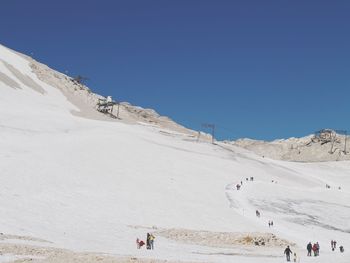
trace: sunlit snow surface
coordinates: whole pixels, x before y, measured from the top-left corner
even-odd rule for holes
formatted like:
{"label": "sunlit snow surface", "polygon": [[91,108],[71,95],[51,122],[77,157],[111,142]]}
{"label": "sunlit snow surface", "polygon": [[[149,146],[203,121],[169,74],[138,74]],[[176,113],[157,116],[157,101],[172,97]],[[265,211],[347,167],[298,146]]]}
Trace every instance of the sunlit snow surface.
{"label": "sunlit snow surface", "polygon": [[[215,145],[189,138],[176,132],[160,133],[160,128],[147,125],[131,125],[118,122],[95,121],[74,116],[70,111],[77,110],[57,89],[42,82],[32,73],[27,60],[0,45],[0,195],[0,232],[9,235],[30,236],[49,241],[52,247],[65,248],[75,251],[87,251],[171,260],[211,262],[284,262],[283,247],[264,248],[251,246],[213,247],[172,240],[157,235],[154,251],[137,250],[135,243],[137,237],[144,239],[147,232],[155,232],[161,229],[183,229],[191,231],[274,233],[277,237],[296,244],[292,249],[298,253],[300,262],[349,262],[348,253],[350,246],[350,162],[304,163],[283,162],[260,157],[240,148],[219,143]],[[309,241],[321,243],[321,256],[317,258],[307,258],[305,248]],[[345,247],[345,253],[332,252],[329,245],[332,238]],[[44,92],[33,89],[33,84],[25,81],[22,76],[29,76]],[[7,262],[13,255],[1,255],[0,262]],[[235,190],[235,185],[242,181],[243,185],[240,191]],[[266,223],[270,220],[274,220],[274,227],[270,229]],[[255,216],[255,210],[262,212],[260,219]],[[9,64],[17,70],[16,74],[10,70]],[[254,182],[245,180],[254,176]],[[331,185],[331,189],[326,189],[325,184]]]}

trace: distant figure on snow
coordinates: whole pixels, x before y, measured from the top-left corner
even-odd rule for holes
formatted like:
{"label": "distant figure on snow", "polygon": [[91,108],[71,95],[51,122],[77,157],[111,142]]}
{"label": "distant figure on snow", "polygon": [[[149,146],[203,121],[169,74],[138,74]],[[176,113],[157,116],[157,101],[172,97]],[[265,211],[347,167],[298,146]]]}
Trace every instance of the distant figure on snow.
{"label": "distant figure on snow", "polygon": [[336,243],[338,243],[334,240],[331,240],[331,247],[333,252],[336,248]]}
{"label": "distant figure on snow", "polygon": [[290,259],[290,255],[292,252],[289,246],[287,246],[287,247],[284,251],[285,256],[286,254],[286,259],[289,263]]}
{"label": "distant figure on snow", "polygon": [[341,253],[345,252],[344,251],[344,247],[342,246],[339,247]]}
{"label": "distant figure on snow", "polygon": [[294,253],[293,258],[293,262],[297,262],[297,255],[298,254]]}
{"label": "distant figure on snow", "polygon": [[317,247],[315,242],[313,245],[312,251],[313,250],[315,258],[317,255]]}
{"label": "distant figure on snow", "polygon": [[154,248],[154,242],[155,236],[154,238],[153,234],[150,234],[150,249],[153,250]]}
{"label": "distant figure on snow", "polygon": [[139,239],[139,238],[136,239],[137,249],[143,248],[141,247],[145,244],[144,241],[140,240]]}
{"label": "distant figure on snow", "polygon": [[146,243],[146,247],[148,250],[151,249],[150,244],[150,235],[151,234],[147,233]]}
{"label": "distant figure on snow", "polygon": [[312,254],[311,255],[313,247],[310,241],[307,246],[307,250],[308,252],[307,256],[311,256]]}
{"label": "distant figure on snow", "polygon": [[257,209],[256,211],[256,216],[259,217],[260,217],[260,213]]}
{"label": "distant figure on snow", "polygon": [[317,255],[318,257],[319,251],[319,247],[315,242],[312,248],[312,249],[314,253],[315,258]]}
{"label": "distant figure on snow", "polygon": [[241,185],[237,184],[236,186],[237,190],[240,190]]}

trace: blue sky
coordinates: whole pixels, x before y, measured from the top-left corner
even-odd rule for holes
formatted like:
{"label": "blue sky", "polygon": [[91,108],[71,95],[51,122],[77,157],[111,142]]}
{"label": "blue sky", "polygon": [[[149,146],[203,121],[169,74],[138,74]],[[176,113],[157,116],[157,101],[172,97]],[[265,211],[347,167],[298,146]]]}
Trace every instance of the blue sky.
{"label": "blue sky", "polygon": [[350,91],[350,2],[340,0],[328,1],[320,0],[294,1],[206,0],[149,1],[145,0],[43,1],[2,0],[0,8],[0,43],[11,48],[27,54],[33,54],[34,58],[58,70],[74,76],[79,74],[89,77],[88,86],[101,95],[111,95],[116,99],[156,110],[193,129],[201,129],[201,123],[216,123],[217,135],[220,139],[246,137],[269,140],[294,136],[304,136],[322,128],[350,129],[349,111]]}

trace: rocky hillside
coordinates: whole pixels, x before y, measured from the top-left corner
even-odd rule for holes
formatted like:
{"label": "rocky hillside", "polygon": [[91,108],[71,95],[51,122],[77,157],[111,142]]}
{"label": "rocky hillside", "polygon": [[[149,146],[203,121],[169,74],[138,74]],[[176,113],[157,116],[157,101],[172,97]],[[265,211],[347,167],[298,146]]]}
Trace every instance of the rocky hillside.
{"label": "rocky hillside", "polygon": [[[46,65],[39,62],[30,57],[11,50],[11,52],[15,53],[28,61],[32,70],[40,80],[51,86],[55,87],[61,91],[69,101],[79,109],[78,111],[72,111],[72,114],[86,118],[97,120],[111,121],[119,121],[131,124],[139,124],[150,125],[177,132],[195,139],[198,137],[198,132],[189,129],[175,122],[168,117],[162,116],[152,109],[145,109],[141,107],[132,105],[127,102],[120,102],[119,107],[115,106],[111,114],[120,118],[118,120],[112,117],[114,116],[104,114],[98,111],[96,106],[100,98],[101,99],[105,99],[105,97],[95,93],[89,88],[82,83],[78,83],[71,77],[52,69]],[[211,139],[209,135],[201,133],[201,140],[209,140]],[[113,98],[117,100],[119,98]]]}
{"label": "rocky hillside", "polygon": [[[97,120],[122,122],[130,124],[137,124],[157,127],[163,129],[161,132],[165,135],[177,133],[180,136],[184,136],[190,140],[212,141],[210,135],[191,130],[175,122],[168,117],[159,115],[155,110],[132,105],[126,102],[120,102],[119,107],[115,106],[110,114],[106,114],[102,113],[97,110],[97,104],[100,99],[106,98],[93,92],[88,87],[81,83],[78,83],[71,77],[54,70],[30,57],[11,50],[14,53],[27,60],[33,73],[43,82],[61,91],[64,95],[78,110],[71,110],[72,114],[85,118]],[[241,139],[224,143],[242,147],[255,153],[258,155],[278,160],[305,162],[332,161],[350,160],[350,147],[346,145],[346,136],[337,133],[331,130],[324,130],[324,134],[311,135],[301,138],[293,138],[277,140],[271,142],[248,139]],[[40,93],[44,93],[43,88],[35,82],[23,78],[19,72],[5,61],[2,61],[6,68],[13,75],[20,78],[35,90]],[[0,75],[0,80],[13,88],[17,88],[6,75]]]}
{"label": "rocky hillside", "polygon": [[231,142],[226,142],[226,143],[235,145],[252,151],[258,155],[269,158],[279,160],[302,162],[317,162],[350,160],[350,149],[349,144],[350,142],[349,137],[329,129],[325,129],[316,134],[300,138],[293,138],[277,140],[271,142],[248,139],[241,139]]}

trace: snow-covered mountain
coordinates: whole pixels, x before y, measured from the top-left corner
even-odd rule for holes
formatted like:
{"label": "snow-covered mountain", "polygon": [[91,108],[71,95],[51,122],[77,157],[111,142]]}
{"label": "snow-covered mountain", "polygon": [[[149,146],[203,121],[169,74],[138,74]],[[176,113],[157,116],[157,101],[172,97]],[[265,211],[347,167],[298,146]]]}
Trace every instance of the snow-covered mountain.
{"label": "snow-covered mountain", "polygon": [[315,134],[300,138],[293,138],[277,140],[271,142],[248,139],[241,139],[231,142],[226,143],[231,144],[250,150],[258,155],[278,160],[294,161],[301,162],[318,162],[337,161],[350,160],[350,137],[344,134],[339,134],[335,131],[330,129],[325,129]]}
{"label": "snow-covered mountain", "polygon": [[[21,54],[0,46],[0,252],[0,262],[101,262],[283,262],[283,249],[288,243],[297,254],[299,262],[347,262],[350,244],[350,162],[296,163],[265,158],[236,145],[220,142],[211,145],[209,136],[197,134],[154,112],[123,103],[120,109],[121,120],[110,118],[96,111],[95,106],[99,97],[84,86],[74,84],[69,77],[55,71]],[[136,238],[145,239],[147,231],[155,235],[155,250],[136,249]],[[305,247],[308,241],[321,243],[321,255],[317,258],[306,257]],[[330,239],[336,240],[345,247],[345,253],[330,250]],[[274,227],[267,226],[270,220],[274,221]],[[256,217],[256,210],[260,211],[260,217]],[[241,185],[240,191],[235,188],[237,184]]]}

